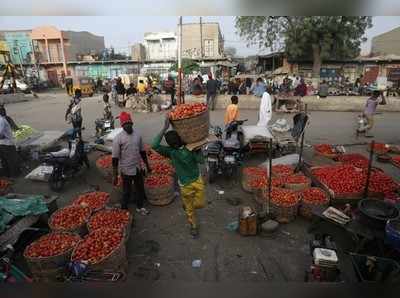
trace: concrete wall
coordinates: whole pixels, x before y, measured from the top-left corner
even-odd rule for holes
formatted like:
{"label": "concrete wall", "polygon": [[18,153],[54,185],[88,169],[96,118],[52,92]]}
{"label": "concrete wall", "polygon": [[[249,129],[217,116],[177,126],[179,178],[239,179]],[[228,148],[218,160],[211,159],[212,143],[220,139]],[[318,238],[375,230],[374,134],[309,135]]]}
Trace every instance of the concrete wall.
{"label": "concrete wall", "polygon": [[400,27],[397,28],[390,31],[374,37],[372,40],[371,52],[374,54],[391,54],[400,55]]}
{"label": "concrete wall", "polygon": [[[196,59],[201,57],[201,49],[203,44],[203,51],[204,57],[220,57],[223,53],[223,42],[221,32],[218,23],[203,23],[201,27],[199,23],[193,23],[191,24],[183,24],[182,29],[182,57],[187,58]],[[202,30],[202,34],[200,33]]]}
{"label": "concrete wall", "polygon": [[173,59],[177,57],[177,40],[175,32],[149,32],[144,34],[144,44],[146,51],[146,60],[154,60]]}
{"label": "concrete wall", "polygon": [[122,74],[136,74],[139,72],[138,65],[120,64],[94,64],[92,65],[77,65],[70,67],[73,71],[76,76],[86,76],[90,77],[94,79],[101,78],[101,79],[112,78],[116,77]]}
{"label": "concrete wall", "polygon": [[70,31],[63,31],[63,34],[68,40],[66,44],[66,55],[67,61],[77,61],[77,55],[80,54],[101,53],[105,48],[104,37],[95,35],[89,32],[84,31],[80,32]]}
{"label": "concrete wall", "polygon": [[145,46],[139,43],[134,45],[131,48],[131,59],[134,61],[139,61],[137,62],[145,61],[146,57],[146,51]]}
{"label": "concrete wall", "polygon": [[[352,97],[338,96],[331,96],[324,99],[319,99],[315,96],[307,96],[303,98],[303,102],[306,103],[309,111],[334,111],[357,112],[363,111],[367,97],[360,97],[356,96]],[[260,98],[250,95],[239,95],[239,109],[259,109],[260,102]],[[386,105],[378,105],[378,112],[400,112],[400,98],[387,98],[388,104]],[[231,103],[230,99],[232,95],[219,95],[217,98],[217,102],[216,107],[219,109],[224,109]],[[201,96],[194,96],[190,95],[185,97],[185,102],[205,102],[205,95]]]}

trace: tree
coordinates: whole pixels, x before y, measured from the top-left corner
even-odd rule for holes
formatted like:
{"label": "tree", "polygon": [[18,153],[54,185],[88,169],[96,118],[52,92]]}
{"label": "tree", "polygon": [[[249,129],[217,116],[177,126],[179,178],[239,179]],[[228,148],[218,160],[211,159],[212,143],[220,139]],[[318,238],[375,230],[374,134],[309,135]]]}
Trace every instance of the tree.
{"label": "tree", "polygon": [[364,16],[359,17],[349,16],[316,16],[306,17],[298,16],[288,17],[260,16],[252,17],[245,16],[236,18],[236,27],[240,36],[245,38],[251,44],[257,44],[261,47],[269,48],[272,50],[284,50],[290,59],[308,58],[312,58],[313,64],[313,72],[314,76],[319,76],[322,61],[328,58],[335,59],[340,59],[353,58],[359,54],[361,43],[366,41],[365,35],[365,30],[372,27],[372,18]]}
{"label": "tree", "polygon": [[224,47],[224,52],[227,56],[234,57],[236,54],[237,53],[237,49],[234,47],[226,47],[225,49]]}
{"label": "tree", "polygon": [[[199,64],[194,61],[190,59],[182,59],[182,70],[184,74],[192,74],[193,71],[199,71],[200,69]],[[178,71],[178,65],[176,62],[170,69],[170,71]]]}

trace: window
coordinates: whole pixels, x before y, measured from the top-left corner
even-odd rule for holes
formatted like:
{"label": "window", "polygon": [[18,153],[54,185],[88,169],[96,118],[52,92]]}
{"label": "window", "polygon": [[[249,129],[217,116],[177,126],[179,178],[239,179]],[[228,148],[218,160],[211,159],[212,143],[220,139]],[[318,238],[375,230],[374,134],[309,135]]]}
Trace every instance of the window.
{"label": "window", "polygon": [[214,55],[214,40],[210,39],[205,39],[204,42],[204,55],[207,57],[213,57]]}

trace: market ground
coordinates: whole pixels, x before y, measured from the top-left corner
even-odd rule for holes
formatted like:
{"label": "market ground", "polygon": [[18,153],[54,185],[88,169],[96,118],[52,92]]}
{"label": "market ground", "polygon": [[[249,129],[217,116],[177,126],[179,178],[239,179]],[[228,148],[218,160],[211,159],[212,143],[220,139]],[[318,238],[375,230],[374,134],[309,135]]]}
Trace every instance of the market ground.
{"label": "market ground", "polygon": [[[177,198],[171,205],[164,207],[150,207],[152,214],[146,217],[135,214],[135,223],[128,245],[129,279],[144,280],[209,281],[302,281],[304,277],[304,270],[310,265],[307,228],[309,223],[300,218],[290,224],[281,226],[277,234],[272,237],[242,237],[226,228],[228,224],[237,220],[239,207],[228,204],[226,198],[240,198],[243,205],[253,205],[252,198],[241,190],[239,180],[227,181],[221,178],[215,185],[207,185],[207,207],[199,211],[200,233],[199,239],[192,239],[189,235],[181,202]],[[8,114],[19,124],[25,124],[39,130],[65,130],[70,127],[64,120],[64,115],[69,99],[65,94],[60,92],[41,94],[39,99],[32,101],[7,105]],[[336,112],[311,112],[311,121],[306,133],[306,144],[318,143],[351,144],[371,141],[367,139],[356,139],[354,133],[356,113]],[[102,191],[111,191],[114,203],[118,201],[120,194],[102,179],[98,171],[93,167],[77,178],[67,184],[64,192],[60,195],[59,206],[65,205],[77,194],[88,189],[94,185],[99,185]],[[375,139],[380,142],[400,144],[399,125],[399,113],[387,113],[376,116]],[[149,142],[161,128],[163,121],[163,113],[133,113],[134,124],[141,132],[145,142]],[[84,98],[82,105],[86,139],[90,140],[94,132],[94,120],[102,114],[102,103],[99,95],[92,98]],[[51,194],[46,184],[18,179],[14,188],[14,192]],[[257,120],[257,110],[243,110],[240,117],[249,119],[249,124],[255,124]],[[211,124],[222,124],[223,110],[211,112]],[[399,170],[390,165],[378,164],[398,180]],[[255,156],[246,160],[246,164],[255,164],[265,160],[265,156]],[[367,153],[364,146],[349,146],[347,150]],[[192,268],[192,260],[201,260],[201,268]],[[307,147],[306,158],[312,160],[312,151]],[[274,120],[282,117],[290,118],[292,115],[274,115]],[[100,153],[94,152],[90,157],[93,162]],[[113,107],[115,116],[119,111],[118,107]],[[224,190],[224,195],[218,194],[218,190]]]}

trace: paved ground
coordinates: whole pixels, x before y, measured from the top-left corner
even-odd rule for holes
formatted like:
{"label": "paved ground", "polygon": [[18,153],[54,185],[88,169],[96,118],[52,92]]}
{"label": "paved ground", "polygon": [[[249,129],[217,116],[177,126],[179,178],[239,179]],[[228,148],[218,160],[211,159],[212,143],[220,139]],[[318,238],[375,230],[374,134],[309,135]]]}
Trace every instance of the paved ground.
{"label": "paved ground", "polygon": [[[240,198],[243,205],[253,205],[251,196],[242,191],[238,181],[227,181],[222,179],[215,184],[207,187],[207,207],[197,213],[200,221],[201,235],[199,239],[193,240],[188,234],[185,217],[179,200],[175,200],[173,204],[163,208],[150,207],[152,214],[146,218],[135,214],[135,225],[128,245],[129,279],[196,281],[303,281],[305,267],[309,265],[307,222],[300,218],[290,224],[281,226],[279,232],[272,238],[258,237],[242,237],[226,228],[227,224],[237,220],[238,208],[228,204],[225,198],[234,197]],[[64,122],[64,114],[69,100],[65,94],[43,94],[35,101],[7,105],[8,112],[19,124],[26,124],[40,130],[68,129],[69,125]],[[364,139],[356,140],[354,136],[355,113],[311,112],[311,122],[306,133],[306,142],[310,144],[324,142],[344,144],[368,141]],[[78,193],[88,189],[92,185],[99,185],[102,190],[111,191],[114,202],[118,200],[120,194],[103,180],[96,169],[91,169],[67,185],[61,196],[60,205],[65,205]],[[378,141],[400,144],[400,137],[398,133],[399,113],[389,113],[377,116],[375,134]],[[145,141],[149,142],[162,126],[163,113],[134,113],[135,126],[142,132]],[[88,140],[94,132],[94,121],[102,112],[101,97],[83,99],[84,134]],[[15,186],[15,191],[23,193],[50,193],[46,183],[36,183],[18,180]],[[251,125],[257,121],[257,111],[241,110],[241,118],[248,118]],[[219,110],[211,113],[211,123],[221,124],[224,112]],[[399,170],[389,165],[379,165],[398,178]],[[266,157],[260,156],[251,158],[245,162],[252,165],[261,161]],[[348,150],[365,152],[365,146],[351,146]],[[194,259],[200,259],[202,263],[200,268],[191,268]],[[313,153],[307,148],[306,156],[311,159]],[[94,161],[100,153],[93,153],[90,158]],[[218,195],[217,190],[225,190],[224,195]],[[114,107],[114,115],[120,110]]]}

